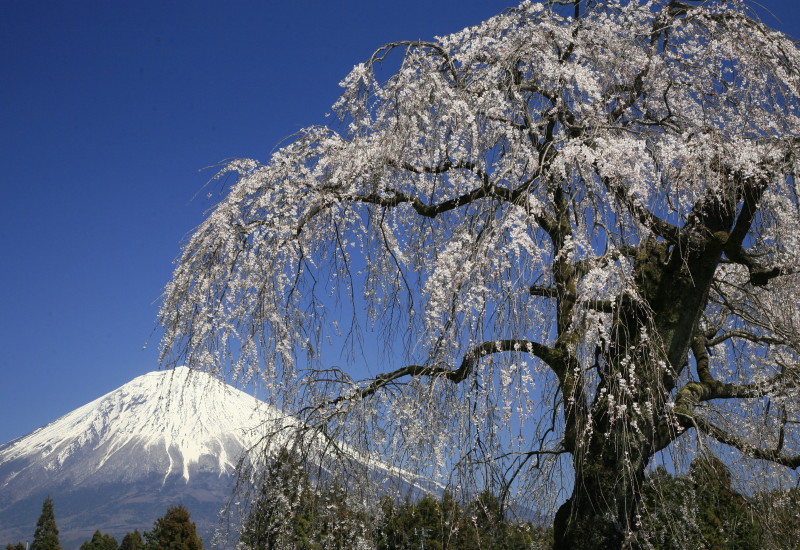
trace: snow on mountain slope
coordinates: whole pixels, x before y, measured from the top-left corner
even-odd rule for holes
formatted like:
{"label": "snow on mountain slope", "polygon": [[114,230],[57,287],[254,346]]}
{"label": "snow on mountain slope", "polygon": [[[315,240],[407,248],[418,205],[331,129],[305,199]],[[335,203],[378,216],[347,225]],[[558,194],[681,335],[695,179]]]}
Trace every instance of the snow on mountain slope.
{"label": "snow on mountain slope", "polygon": [[[189,508],[201,534],[207,539],[219,522],[218,513],[231,496],[237,473],[236,466],[246,450],[257,448],[264,433],[280,431],[287,439],[294,432],[285,429],[298,421],[267,404],[206,374],[181,367],[143,375],[22,438],[0,445],[0,546],[30,538],[45,496],[53,497],[63,548],[78,548],[98,528],[119,538],[135,529],[145,532],[170,504],[183,503]],[[361,457],[341,441],[336,446],[366,466],[376,482],[391,480],[404,485],[410,491],[435,491],[441,487],[404,471]],[[289,441],[272,440],[269,452]],[[320,440],[320,450],[327,444]]]}
{"label": "snow on mountain slope", "polygon": [[230,496],[236,476],[235,468],[243,453],[258,443],[265,422],[275,422],[284,427],[293,420],[265,403],[206,374],[181,367],[171,370],[154,372],[141,376],[24,437],[0,445],[0,546],[31,538],[44,496],[53,497],[63,548],[77,548],[99,528],[118,537],[137,528],[142,532],[151,528],[154,520],[171,504],[184,503],[189,508],[201,534],[207,538],[218,523],[218,513]]}
{"label": "snow on mountain slope", "polygon": [[[73,411],[26,436],[0,446],[0,475],[0,493],[14,491],[15,480],[24,482],[28,492],[37,484],[36,479],[49,484],[59,480],[77,485],[90,476],[96,481],[132,480],[156,471],[166,478],[179,473],[188,482],[193,471],[200,470],[226,474],[232,472],[243,450],[257,441],[256,429],[264,420],[280,420],[281,413],[253,397],[221,382],[209,375],[181,367],[173,370],[154,372],[139,377],[119,388]],[[13,464],[19,464],[19,470],[8,471]]]}

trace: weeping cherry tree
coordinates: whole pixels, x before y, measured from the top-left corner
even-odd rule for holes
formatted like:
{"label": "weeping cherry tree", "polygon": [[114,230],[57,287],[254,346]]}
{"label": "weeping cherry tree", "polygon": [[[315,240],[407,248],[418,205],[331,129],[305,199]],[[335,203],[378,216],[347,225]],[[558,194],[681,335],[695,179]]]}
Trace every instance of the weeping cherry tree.
{"label": "weeping cherry tree", "polygon": [[324,447],[329,456],[358,457],[435,479],[461,495],[492,489],[506,502],[553,513],[556,548],[622,548],[642,544],[640,486],[653,462],[679,465],[696,453],[718,453],[729,463],[753,466],[741,483],[755,482],[757,471],[790,480],[800,465],[800,362],[800,205],[796,175],[800,167],[800,51],[790,38],[763,25],[740,0],[555,0],[525,3],[474,27],[428,42],[396,42],[382,47],[345,77],[333,127],[306,127],[266,163],[235,159],[218,175],[234,185],[185,244],[161,307],[164,361],[265,384],[274,402],[299,418],[295,441]]}

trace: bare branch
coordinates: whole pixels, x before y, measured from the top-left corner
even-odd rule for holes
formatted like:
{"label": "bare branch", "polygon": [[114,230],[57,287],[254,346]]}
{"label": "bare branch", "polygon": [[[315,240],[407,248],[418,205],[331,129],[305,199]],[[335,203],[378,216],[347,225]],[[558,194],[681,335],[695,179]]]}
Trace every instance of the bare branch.
{"label": "bare branch", "polygon": [[750,341],[756,343],[761,343],[769,345],[779,345],[784,343],[784,341],[774,338],[760,335],[741,329],[731,329],[706,340],[704,345],[709,348],[714,347],[728,340],[738,338]]}
{"label": "bare branch", "polygon": [[701,416],[697,415],[691,416],[678,416],[683,426],[688,429],[694,427],[711,437],[722,443],[733,447],[737,449],[745,455],[755,459],[764,460],[785,466],[793,469],[800,468],[800,455],[788,455],[779,450],[766,449],[755,445],[745,439],[720,428]]}
{"label": "bare branch", "polygon": [[557,368],[558,360],[557,354],[553,349],[533,341],[518,339],[505,339],[507,340],[487,341],[477,346],[465,354],[459,367],[410,365],[391,372],[379,375],[365,387],[346,395],[340,396],[326,403],[322,408],[346,401],[361,400],[374,394],[391,383],[406,377],[416,377],[443,378],[457,384],[463,381],[469,376],[480,359],[488,355],[507,352],[531,353],[552,367]]}

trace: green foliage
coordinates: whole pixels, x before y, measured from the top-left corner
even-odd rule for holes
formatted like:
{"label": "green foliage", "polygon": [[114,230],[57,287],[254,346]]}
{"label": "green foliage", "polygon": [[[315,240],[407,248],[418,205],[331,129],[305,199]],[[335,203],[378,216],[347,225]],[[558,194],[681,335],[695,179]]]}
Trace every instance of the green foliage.
{"label": "green foliage", "polygon": [[379,550],[421,549],[434,550],[478,549],[485,550],[522,550],[551,548],[553,541],[551,532],[534,526],[528,522],[519,523],[508,520],[503,510],[501,501],[490,492],[484,492],[465,507],[461,507],[449,493],[445,493],[440,501],[428,495],[413,503],[408,500],[399,505],[386,497],[381,503],[383,520],[376,532],[376,545]]}
{"label": "green foliage", "polygon": [[98,530],[96,530],[93,535],[92,539],[83,543],[80,548],[80,550],[118,550],[118,544],[116,540],[113,536],[107,534],[103,534]]}
{"label": "green foliage", "polygon": [[765,550],[782,550],[790,548],[797,548],[800,544],[800,495],[800,490],[796,487],[788,490],[777,490],[761,492],[755,496],[753,506],[763,530],[762,545]]}
{"label": "green foliage", "polygon": [[315,550],[352,548],[364,537],[366,521],[362,515],[356,514],[348,504],[346,492],[340,486],[332,485],[323,490],[314,490],[300,460],[284,449],[269,465],[259,485],[257,497],[243,526],[240,542],[245,548],[258,549],[282,549]]}
{"label": "green foliage", "polygon": [[15,544],[10,544],[6,545],[6,550],[25,550],[25,545],[21,542],[19,542]]}
{"label": "green foliage", "polygon": [[313,488],[302,462],[284,450],[268,467],[259,483],[258,494],[244,523],[240,539],[241,547],[258,550],[277,549],[319,550],[373,547],[379,550],[414,550],[424,548],[428,550],[523,550],[551,548],[553,533],[526,523],[517,523],[507,520],[499,499],[487,491],[465,507],[460,506],[450,493],[445,493],[439,501],[428,494],[413,503],[409,500],[399,503],[387,497],[381,501],[379,517],[369,517],[354,506],[341,486],[333,484],[323,488]]}
{"label": "green foliage", "polygon": [[450,493],[445,493],[439,501],[428,494],[414,502],[409,500],[399,503],[387,497],[381,500],[379,517],[368,518],[352,509],[341,487],[333,486],[316,492],[310,488],[307,476],[297,462],[283,454],[272,465],[259,496],[244,526],[240,542],[243,547],[261,550],[276,549],[319,550],[369,547],[380,550],[541,550],[551,548],[553,543],[552,530],[536,527],[526,522],[518,523],[506,519],[499,499],[487,491],[465,506],[460,506]]}
{"label": "green foliage", "polygon": [[733,548],[743,550],[759,550],[763,548],[762,529],[749,501],[732,488],[730,470],[715,456],[702,456],[693,461],[686,476],[673,477],[661,466],[649,475],[642,491],[642,547],[659,550],[699,549],[718,550]]}
{"label": "green foliage", "polygon": [[140,534],[138,530],[134,530],[134,532],[126,534],[123,538],[120,546],[120,550],[142,550],[145,548],[145,544],[141,534]]}
{"label": "green foliage", "polygon": [[427,495],[414,504],[408,500],[398,505],[388,498],[382,499],[381,506],[384,518],[376,537],[378,550],[393,550],[401,548],[418,548],[424,539],[425,548],[433,550],[441,550],[448,538],[449,531],[448,526],[452,524],[451,513],[453,509],[448,505],[452,502],[449,498],[440,502]]}
{"label": "green foliage", "polygon": [[731,487],[731,473],[723,462],[713,455],[699,457],[693,461],[689,474],[695,489],[695,496],[698,507],[698,523],[705,542],[705,548],[716,549],[730,548],[751,549],[762,549],[760,528],[749,507],[748,501]]}
{"label": "green foliage", "polygon": [[301,549],[311,547],[309,542],[311,526],[314,522],[312,500],[306,476],[300,464],[285,449],[270,465],[260,485],[258,496],[243,526],[240,541],[245,547],[255,549],[280,548],[294,546]]}
{"label": "green foliage", "polygon": [[30,550],[61,550],[59,538],[59,531],[56,524],[53,502],[49,496],[44,501],[41,514],[37,522],[36,528]]}
{"label": "green foliage", "polygon": [[165,514],[156,520],[152,531],[145,533],[146,545],[146,550],[203,550],[202,542],[197,533],[195,524],[191,521],[189,511],[182,505],[170,506]]}

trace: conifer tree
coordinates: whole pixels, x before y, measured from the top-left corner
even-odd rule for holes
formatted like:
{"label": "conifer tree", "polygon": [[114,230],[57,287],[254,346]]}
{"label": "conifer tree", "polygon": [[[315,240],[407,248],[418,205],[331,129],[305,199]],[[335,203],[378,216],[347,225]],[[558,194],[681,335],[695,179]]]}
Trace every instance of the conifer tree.
{"label": "conifer tree", "polygon": [[165,514],[156,520],[152,531],[145,533],[146,545],[147,550],[203,550],[202,542],[196,531],[195,523],[191,521],[188,509],[184,505],[170,506]]}
{"label": "conifer tree", "polygon": [[760,542],[762,550],[781,550],[787,548],[796,548],[800,537],[800,496],[800,488],[794,487],[790,489],[779,489],[759,492],[754,497],[752,503],[752,509],[757,518],[762,534]]}
{"label": "conifer tree", "polygon": [[[705,455],[693,460],[687,474],[677,477],[670,475],[662,465],[649,474],[643,487],[643,506],[640,514],[647,536],[643,547],[655,550],[677,550],[687,548],[734,548],[744,550],[759,550],[775,547],[764,543],[764,531],[755,515],[752,503],[732,487],[732,476],[727,467],[717,456]],[[776,546],[783,549],[792,546]]]}
{"label": "conifer tree", "polygon": [[56,523],[52,498],[47,497],[43,504],[42,511],[37,523],[33,541],[29,550],[61,550],[59,539],[59,532]]}
{"label": "conifer tree", "polygon": [[122,540],[120,547],[120,550],[142,550],[145,548],[145,544],[141,534],[140,534],[138,530],[134,530],[134,532],[126,534]]}
{"label": "conifer tree", "polygon": [[439,501],[427,494],[414,503],[408,500],[401,504],[397,504],[387,497],[381,502],[382,520],[376,525],[375,540],[377,550],[415,550],[423,548],[427,550],[524,550],[552,548],[552,533],[528,523],[515,522],[505,516],[500,499],[489,491],[485,491],[465,507],[460,506],[450,493],[445,493]]}
{"label": "conifer tree", "polygon": [[80,550],[118,550],[118,544],[115,538],[108,534],[103,534],[98,530],[96,530],[93,535],[91,540],[85,542],[81,545]]}
{"label": "conifer tree", "polygon": [[239,542],[243,548],[255,550],[269,549],[314,550],[341,550],[362,547],[370,536],[365,513],[356,506],[343,486],[334,482],[327,481],[314,487],[304,466],[303,459],[287,449],[282,449],[257,477],[253,501],[243,524]]}
{"label": "conifer tree", "polygon": [[694,486],[698,510],[697,521],[704,539],[708,547],[715,548],[762,549],[760,528],[750,509],[747,499],[732,487],[732,478],[730,470],[716,455],[700,455],[690,465],[689,476]]}
{"label": "conifer tree", "polygon": [[298,459],[284,448],[265,470],[258,491],[258,495],[243,526],[240,542],[247,548],[253,549],[270,548],[281,548],[286,546],[307,547],[304,542],[307,537],[308,526],[314,524],[313,511],[313,498],[310,491],[307,476]]}

